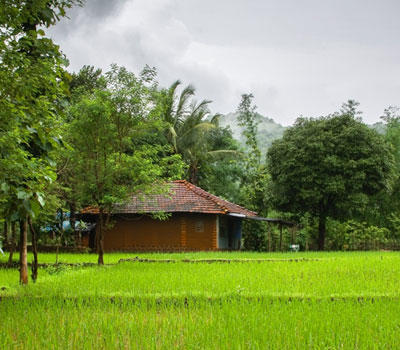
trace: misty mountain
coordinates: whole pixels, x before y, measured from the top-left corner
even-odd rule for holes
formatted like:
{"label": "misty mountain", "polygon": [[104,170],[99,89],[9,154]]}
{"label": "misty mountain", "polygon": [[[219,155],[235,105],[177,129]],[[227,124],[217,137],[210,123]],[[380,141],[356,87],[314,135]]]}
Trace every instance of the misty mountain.
{"label": "misty mountain", "polygon": [[[261,151],[265,153],[273,141],[282,137],[284,132],[288,128],[277,123],[271,118],[262,116],[262,115],[257,113],[256,117],[259,123],[258,126],[258,133],[257,137]],[[230,114],[220,116],[220,126],[225,127],[229,126],[232,132],[234,138],[239,141],[242,146],[245,146],[245,139],[242,134],[242,128],[238,124],[237,118],[239,113],[228,113]],[[377,122],[368,126],[376,131],[381,134],[385,134],[385,124],[382,122]]]}
{"label": "misty mountain", "polygon": [[[277,123],[271,118],[265,117],[257,113],[256,119],[259,122],[258,127],[258,133],[257,138],[259,143],[260,149],[264,152],[266,151],[273,141],[282,137],[283,133],[286,128],[281,125]],[[233,133],[233,137],[239,141],[241,145],[245,146],[245,140],[242,134],[242,128],[238,124],[237,118],[239,113],[228,113],[230,114],[220,116],[220,126],[225,127],[229,126]]]}

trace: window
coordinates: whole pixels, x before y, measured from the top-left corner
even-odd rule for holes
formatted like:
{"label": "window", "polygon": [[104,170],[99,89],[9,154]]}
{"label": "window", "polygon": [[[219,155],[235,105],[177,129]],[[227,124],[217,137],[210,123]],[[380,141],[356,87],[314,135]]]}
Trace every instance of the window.
{"label": "window", "polygon": [[195,231],[198,232],[204,232],[204,221],[202,220],[197,220],[195,223]]}

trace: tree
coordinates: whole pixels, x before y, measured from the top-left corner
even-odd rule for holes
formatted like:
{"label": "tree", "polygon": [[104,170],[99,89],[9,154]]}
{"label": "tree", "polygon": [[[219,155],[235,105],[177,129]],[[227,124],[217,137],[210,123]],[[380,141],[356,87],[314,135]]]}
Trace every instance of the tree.
{"label": "tree", "polygon": [[[79,206],[80,195],[76,186],[74,163],[71,159],[71,152],[57,152],[55,155],[57,166],[56,170],[57,176],[57,182],[50,187],[50,194],[52,198],[56,197],[60,200],[59,207],[50,206],[52,211],[48,216],[50,222],[56,211],[65,208],[69,211],[69,218],[71,230],[73,234],[78,234],[75,227],[77,220],[76,216]],[[81,100],[84,96],[92,94],[96,90],[105,90],[107,84],[106,80],[102,74],[102,70],[91,66],[83,66],[79,72],[71,74],[71,80],[69,84],[69,89],[70,93],[68,97],[69,105],[73,105]],[[68,134],[72,117],[71,113],[64,114],[64,120],[61,126],[61,133],[67,135]]]}
{"label": "tree", "polygon": [[241,102],[237,110],[238,116],[238,123],[243,129],[243,135],[246,141],[246,150],[244,162],[245,172],[245,177],[242,184],[244,200],[246,205],[255,210],[261,215],[267,215],[266,188],[267,188],[266,183],[268,181],[268,177],[264,162],[262,160],[262,154],[257,140],[258,124],[256,111],[257,107],[251,104],[254,97],[252,94],[243,94]]}
{"label": "tree", "polygon": [[[266,191],[269,176],[266,171],[265,163],[261,160],[261,151],[258,144],[257,137],[257,127],[258,123],[256,119],[256,107],[252,103],[254,96],[251,94],[243,94],[242,98],[237,110],[239,124],[243,129],[243,135],[246,141],[246,150],[243,162],[244,170],[241,186],[242,203],[247,207],[255,211],[262,216],[266,216],[268,211]],[[244,245],[245,249],[256,250],[261,250],[265,249],[265,224],[259,221],[247,221],[244,227]]]}
{"label": "tree", "polygon": [[242,153],[239,149],[239,142],[233,138],[232,133],[229,127],[224,128],[218,127],[211,130],[207,133],[205,142],[209,151],[203,154],[201,165],[198,176],[199,182],[199,186],[212,193],[225,199],[238,204],[241,200],[240,196],[241,180],[244,176],[244,171],[242,162]]}
{"label": "tree", "polygon": [[369,206],[365,212],[363,220],[375,225],[385,226],[387,227],[393,219],[399,217],[400,213],[400,109],[394,106],[390,106],[384,110],[384,115],[380,118],[385,122],[384,127],[384,136],[385,138],[391,146],[391,151],[393,155],[395,172],[391,186],[387,191],[383,191],[373,198],[372,205]]}
{"label": "tree", "polygon": [[392,222],[397,221],[400,214],[400,128],[400,120],[399,107],[391,106],[384,110],[384,114],[381,118],[385,124],[381,124],[382,127],[380,132],[389,144],[394,160],[394,172],[390,187],[369,198],[368,205],[359,213],[353,218],[361,222],[366,222],[370,225],[389,228],[391,233],[393,233],[398,230],[393,227]]}
{"label": "tree", "polygon": [[0,10],[0,180],[1,197],[5,199],[2,204],[0,210],[8,221],[20,221],[20,282],[24,284],[28,283],[27,266],[27,235],[28,221],[37,215],[46,202],[42,192],[47,184],[55,179],[54,166],[50,156],[52,150],[63,144],[58,134],[58,117],[62,112],[62,103],[67,91],[66,81],[68,77],[64,69],[67,63],[58,46],[50,39],[46,37],[43,28],[47,28],[56,23],[59,18],[66,16],[66,10],[77,4],[82,4],[82,0],[3,0]]}
{"label": "tree", "polygon": [[101,89],[105,88],[105,81],[102,77],[102,69],[94,69],[96,67],[84,65],[78,73],[71,73],[71,80],[69,84],[69,88],[71,93],[72,99],[79,99],[79,96],[92,92],[96,89]]}
{"label": "tree", "polygon": [[156,105],[153,113],[158,114],[165,123],[165,135],[167,140],[173,147],[174,151],[178,153],[177,141],[178,135],[178,131],[182,123],[186,118],[189,113],[188,109],[190,105],[190,98],[195,95],[195,90],[193,86],[189,85],[183,89],[178,97],[178,87],[182,84],[178,79],[167,89],[161,89],[156,95]]}
{"label": "tree", "polygon": [[103,256],[104,250],[103,245],[104,233],[110,223],[110,219],[116,204],[123,204],[128,198],[129,194],[136,192],[146,192],[157,189],[157,182],[180,176],[182,168],[179,155],[163,158],[158,157],[164,152],[162,146],[155,144],[135,144],[136,135],[141,133],[145,130],[156,129],[159,125],[158,121],[149,117],[149,92],[144,81],[128,71],[124,68],[113,65],[111,71],[106,73],[106,87],[102,89],[95,89],[82,97],[72,105],[69,111],[70,121],[67,127],[68,140],[72,147],[68,156],[70,160],[75,189],[75,193],[79,194],[81,203],[94,206],[99,209],[99,225],[96,231],[96,244],[99,255],[98,264],[104,264]]}
{"label": "tree", "polygon": [[390,106],[384,110],[384,115],[380,117],[385,123],[386,128],[385,135],[386,138],[393,148],[392,150],[395,159],[396,169],[400,172],[400,108],[395,106]]}
{"label": "tree", "polygon": [[283,138],[274,142],[267,153],[268,168],[271,176],[271,189],[275,206],[281,210],[302,214],[309,213],[318,217],[318,246],[319,250],[324,250],[326,231],[326,220],[328,216],[334,218],[350,216],[352,211],[368,202],[368,197],[377,193],[388,186],[393,164],[393,159],[388,146],[383,137],[356,118],[354,113],[348,108],[342,113],[316,119],[308,118],[299,118],[293,126],[285,131]]}
{"label": "tree", "polygon": [[195,93],[194,87],[188,84],[178,96],[177,90],[181,83],[179,80],[172,84],[170,88],[160,90],[156,98],[157,102],[154,112],[159,115],[165,124],[165,135],[168,142],[172,147],[174,153],[181,155],[183,160],[188,166],[188,178],[191,183],[198,184],[200,168],[207,158],[215,156],[227,155],[232,156],[233,150],[212,149],[208,141],[207,134],[212,130],[218,127],[218,122],[219,114],[211,115],[209,108],[210,100],[203,100],[199,103],[192,99]]}

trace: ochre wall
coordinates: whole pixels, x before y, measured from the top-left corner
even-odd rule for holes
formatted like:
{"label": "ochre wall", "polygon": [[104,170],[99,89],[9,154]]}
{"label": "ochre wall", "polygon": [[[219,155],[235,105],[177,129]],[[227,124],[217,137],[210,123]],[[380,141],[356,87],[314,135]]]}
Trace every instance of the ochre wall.
{"label": "ochre wall", "polygon": [[[186,237],[186,244],[189,249],[202,250],[217,250],[217,226],[216,215],[196,214],[187,214],[186,219],[186,226],[187,230]],[[204,225],[198,225],[201,221]]]}
{"label": "ochre wall", "polygon": [[104,237],[104,248],[106,251],[121,250],[152,250],[157,251],[188,250],[217,250],[217,238],[216,215],[197,214],[187,213],[175,213],[168,220],[162,221],[152,219],[148,216],[128,215],[117,215],[111,220],[115,223],[110,229],[106,230]]}

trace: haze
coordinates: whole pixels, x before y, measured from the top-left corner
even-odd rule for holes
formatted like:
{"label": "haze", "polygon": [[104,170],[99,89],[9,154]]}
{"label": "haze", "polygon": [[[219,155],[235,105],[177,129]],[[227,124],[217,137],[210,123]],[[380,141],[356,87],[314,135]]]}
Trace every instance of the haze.
{"label": "haze", "polygon": [[195,84],[198,99],[211,99],[213,112],[228,113],[236,110],[242,93],[253,93],[260,113],[284,125],[292,124],[299,115],[318,117],[337,111],[345,100],[354,99],[360,102],[364,121],[368,123],[376,123],[386,107],[400,104],[400,22],[398,18],[400,2],[395,0],[302,0],[246,0],[196,0],[88,0],[85,8],[76,8],[69,12],[70,20],[64,20],[48,31],[70,60],[70,71],[77,71],[84,65],[93,65],[107,70],[112,62],[121,65],[136,73],[146,64],[157,68],[160,84],[167,87],[178,78],[185,84]]}

